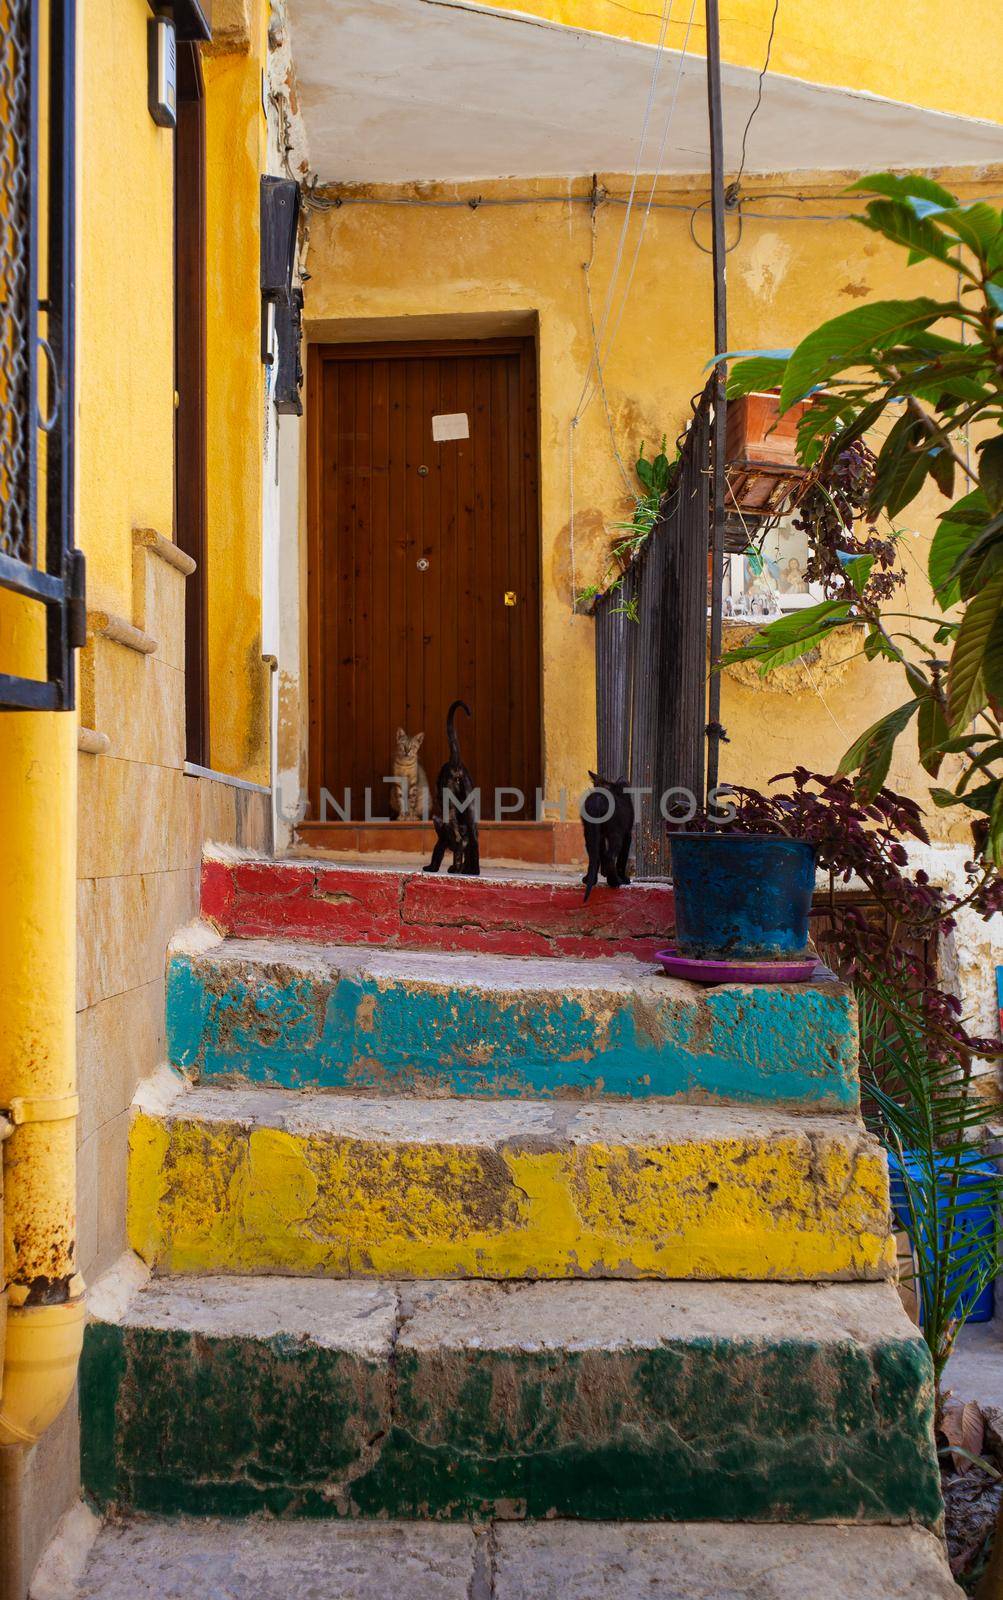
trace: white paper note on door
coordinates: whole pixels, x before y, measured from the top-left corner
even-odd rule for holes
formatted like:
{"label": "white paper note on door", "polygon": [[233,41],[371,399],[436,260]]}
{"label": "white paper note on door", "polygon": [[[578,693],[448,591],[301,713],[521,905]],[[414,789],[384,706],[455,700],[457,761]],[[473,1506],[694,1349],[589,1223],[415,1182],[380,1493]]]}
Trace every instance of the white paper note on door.
{"label": "white paper note on door", "polygon": [[433,441],[439,442],[469,438],[469,430],[468,417],[466,413],[432,415],[432,433]]}

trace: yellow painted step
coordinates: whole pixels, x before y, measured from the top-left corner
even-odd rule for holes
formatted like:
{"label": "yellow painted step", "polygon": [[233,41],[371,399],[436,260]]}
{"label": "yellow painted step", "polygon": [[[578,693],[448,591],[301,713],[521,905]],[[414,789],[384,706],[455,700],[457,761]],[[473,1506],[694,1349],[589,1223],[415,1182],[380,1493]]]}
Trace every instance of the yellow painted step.
{"label": "yellow painted step", "polygon": [[130,1243],[156,1270],[177,1272],[302,1273],[316,1276],[622,1278],[873,1279],[890,1275],[893,1260],[884,1156],[854,1117],[805,1117],[713,1106],[425,1101],[296,1094],[283,1090],[192,1089],[164,1068],[137,1096],[130,1153]]}

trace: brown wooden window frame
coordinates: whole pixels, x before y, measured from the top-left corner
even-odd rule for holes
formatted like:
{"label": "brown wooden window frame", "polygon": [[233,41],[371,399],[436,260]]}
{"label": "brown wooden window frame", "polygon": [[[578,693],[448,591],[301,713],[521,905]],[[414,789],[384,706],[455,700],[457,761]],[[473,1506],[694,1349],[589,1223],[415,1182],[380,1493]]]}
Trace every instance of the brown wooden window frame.
{"label": "brown wooden window frame", "polygon": [[185,629],[186,759],[201,766],[210,765],[207,588],[207,472],[206,335],[207,305],[205,93],[199,46],[193,43],[178,42],[177,126],[175,134],[175,425],[174,480],[175,542],[197,563],[186,584]]}

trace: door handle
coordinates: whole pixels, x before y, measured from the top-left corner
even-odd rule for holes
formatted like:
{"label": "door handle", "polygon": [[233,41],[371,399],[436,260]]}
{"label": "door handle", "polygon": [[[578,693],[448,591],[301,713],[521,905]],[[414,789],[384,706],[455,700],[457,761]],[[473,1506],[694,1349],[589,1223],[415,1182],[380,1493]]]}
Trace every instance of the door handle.
{"label": "door handle", "polygon": [[517,603],[517,594],[513,591],[505,591],[503,602],[506,607],[514,607]]}

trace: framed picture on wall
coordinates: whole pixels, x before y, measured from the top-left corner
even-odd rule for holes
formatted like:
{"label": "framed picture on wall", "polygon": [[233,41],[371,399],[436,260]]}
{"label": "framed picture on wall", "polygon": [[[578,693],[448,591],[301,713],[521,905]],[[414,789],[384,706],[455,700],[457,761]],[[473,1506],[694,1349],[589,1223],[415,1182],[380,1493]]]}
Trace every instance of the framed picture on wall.
{"label": "framed picture on wall", "polygon": [[813,605],[825,598],[822,586],[808,581],[805,575],[809,557],[808,535],[805,531],[795,527],[792,516],[782,519],[765,537],[760,547],[743,554],[729,554],[725,560],[723,609],[725,618],[736,620],[774,616]]}

